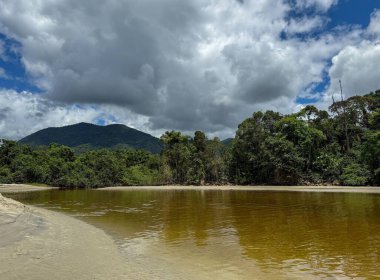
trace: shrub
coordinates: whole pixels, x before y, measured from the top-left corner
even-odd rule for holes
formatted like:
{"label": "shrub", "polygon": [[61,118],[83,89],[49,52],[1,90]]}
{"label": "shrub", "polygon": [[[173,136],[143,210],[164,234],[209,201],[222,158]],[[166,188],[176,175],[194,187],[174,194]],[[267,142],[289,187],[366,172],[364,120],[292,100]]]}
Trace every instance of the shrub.
{"label": "shrub", "polygon": [[360,164],[356,163],[352,163],[343,168],[343,171],[341,176],[340,177],[342,185],[358,186],[362,186],[367,184],[370,178],[370,173],[366,167]]}

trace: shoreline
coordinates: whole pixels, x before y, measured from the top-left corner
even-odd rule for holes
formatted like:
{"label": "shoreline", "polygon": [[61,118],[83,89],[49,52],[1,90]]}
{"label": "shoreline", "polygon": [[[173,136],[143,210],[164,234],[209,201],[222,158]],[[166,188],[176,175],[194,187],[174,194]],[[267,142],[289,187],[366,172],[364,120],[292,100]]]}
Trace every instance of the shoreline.
{"label": "shoreline", "polygon": [[47,186],[42,186],[26,184],[0,184],[0,193],[12,193],[25,192],[38,191],[42,191],[52,189],[58,189],[57,187]]}
{"label": "shoreline", "polygon": [[380,187],[361,187],[339,186],[246,186],[230,185],[208,186],[189,186],[170,185],[166,186],[120,186],[108,187],[96,189],[101,191],[105,190],[112,191],[121,191],[144,190],[166,190],[182,190],[213,191],[240,191],[257,191],[290,192],[325,192],[348,193],[367,193],[380,194]]}
{"label": "shoreline", "polygon": [[0,195],[0,278],[9,280],[18,279],[62,279],[130,279],[132,275],[130,269],[126,266],[125,261],[119,249],[113,239],[102,230],[72,217],[56,212],[23,204]]}
{"label": "shoreline", "polygon": [[[184,190],[213,191],[211,190],[220,191],[257,191],[290,192],[325,192],[348,193],[367,193],[380,194],[380,187],[374,186],[321,186],[253,186],[231,185],[203,185],[199,186],[191,185],[186,186],[182,185],[164,185],[162,186],[117,186],[98,188],[91,189],[102,191],[106,190],[111,191],[120,191],[143,190]],[[57,187],[47,186],[39,186],[24,184],[0,184],[0,194],[37,191],[43,191],[53,189],[58,189]]]}

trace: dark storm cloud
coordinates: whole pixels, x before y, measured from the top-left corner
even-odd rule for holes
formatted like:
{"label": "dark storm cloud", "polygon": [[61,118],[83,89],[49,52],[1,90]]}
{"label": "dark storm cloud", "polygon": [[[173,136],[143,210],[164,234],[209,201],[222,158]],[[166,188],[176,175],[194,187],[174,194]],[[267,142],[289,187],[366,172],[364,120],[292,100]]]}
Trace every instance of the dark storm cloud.
{"label": "dark storm cloud", "polygon": [[[58,22],[70,22],[63,28],[64,36],[56,36],[57,32],[53,32],[52,36],[57,42],[61,41],[58,48],[61,53],[59,61],[56,57],[49,57],[46,62],[50,66],[51,76],[49,80],[49,95],[51,99],[67,102],[96,103],[108,103],[126,106],[137,113],[147,115],[154,115],[157,110],[157,106],[160,101],[157,92],[168,84],[167,78],[176,79],[176,73],[169,73],[177,68],[180,61],[192,59],[194,47],[201,33],[201,16],[199,11],[194,8],[192,2],[182,1],[163,1],[158,4],[150,1],[136,1],[104,2],[99,2],[96,10],[90,8],[94,4],[84,1],[79,3],[75,1],[76,12],[72,14],[67,12],[67,5],[60,7],[54,11],[54,19]],[[50,15],[50,10],[45,10],[46,15]],[[59,31],[60,26],[52,26]]]}
{"label": "dark storm cloud", "polygon": [[[317,15],[307,16],[300,21],[288,21],[288,14],[291,8],[318,7],[322,12],[335,4],[335,0],[303,0],[291,1],[263,0],[220,0],[216,1],[191,0],[187,1],[167,0],[152,1],[148,0],[39,1],[35,0],[3,0],[0,4],[0,31],[21,43],[22,60],[29,76],[45,93],[36,98],[22,96],[21,101],[34,100],[34,107],[26,106],[33,116],[31,119],[41,121],[53,112],[64,112],[61,106],[69,106],[65,112],[73,115],[68,117],[67,122],[74,122],[81,112],[89,118],[98,116],[91,105],[96,103],[96,110],[116,121],[127,123],[131,120],[154,131],[169,129],[191,130],[200,129],[213,132],[234,130],[239,122],[256,110],[270,108],[290,112],[295,106],[294,99],[312,84],[320,81],[329,64],[329,59],[345,46],[358,41],[360,33],[342,34],[340,38],[333,40],[328,33],[317,38],[301,39],[293,35],[286,40],[280,36],[284,31],[290,34],[311,32],[323,24],[324,20]],[[79,111],[72,104],[83,104],[86,109]],[[16,103],[18,98],[7,98]]]}

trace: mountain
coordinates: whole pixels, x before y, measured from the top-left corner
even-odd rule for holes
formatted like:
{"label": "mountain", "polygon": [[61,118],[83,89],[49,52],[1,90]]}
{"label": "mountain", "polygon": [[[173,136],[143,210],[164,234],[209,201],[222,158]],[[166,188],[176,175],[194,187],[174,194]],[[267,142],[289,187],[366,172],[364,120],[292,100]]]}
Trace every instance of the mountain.
{"label": "mountain", "polygon": [[126,148],[143,149],[155,153],[161,152],[162,146],[159,139],[148,134],[121,124],[114,124],[106,126],[102,126],[86,123],[79,123],[77,124],[61,127],[52,127],[40,130],[20,140],[19,142],[35,146],[40,145],[48,145],[52,143],[62,144],[73,148],[78,151],[87,150],[97,148]]}

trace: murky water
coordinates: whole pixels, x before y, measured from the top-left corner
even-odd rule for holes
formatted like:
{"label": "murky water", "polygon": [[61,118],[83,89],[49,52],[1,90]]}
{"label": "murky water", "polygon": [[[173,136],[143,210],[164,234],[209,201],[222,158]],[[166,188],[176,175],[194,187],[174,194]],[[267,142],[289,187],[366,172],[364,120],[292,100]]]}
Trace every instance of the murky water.
{"label": "murky water", "polygon": [[240,191],[131,190],[123,191],[105,191],[87,190],[65,191],[52,190],[48,191],[13,195],[15,198],[25,203],[68,213],[103,229],[114,236],[126,255],[127,265],[140,265],[159,279],[337,279],[373,279],[380,278],[380,195],[373,194]]}

